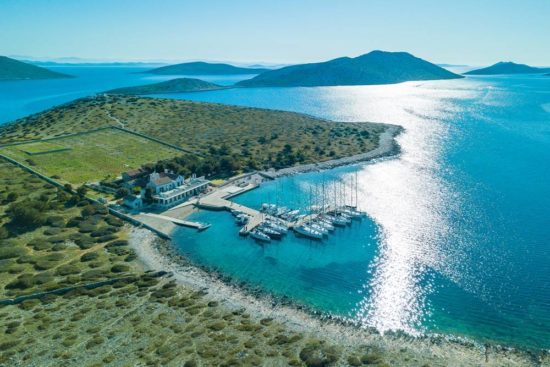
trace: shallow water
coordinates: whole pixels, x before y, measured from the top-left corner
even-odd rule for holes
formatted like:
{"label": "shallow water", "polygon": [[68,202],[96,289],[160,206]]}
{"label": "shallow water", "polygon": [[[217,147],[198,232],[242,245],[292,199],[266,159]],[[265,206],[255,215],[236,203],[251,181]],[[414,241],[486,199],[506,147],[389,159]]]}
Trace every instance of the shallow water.
{"label": "shallow water", "polygon": [[[375,121],[400,124],[407,129],[398,139],[403,151],[399,159],[283,178],[237,198],[239,202],[258,207],[263,202],[270,201],[294,207],[308,206],[310,187],[319,193],[323,182],[329,192],[332,183],[358,178],[359,205],[370,217],[343,229],[321,242],[299,239],[290,233],[283,241],[261,246],[237,235],[238,229],[229,213],[198,212],[195,217],[214,225],[200,234],[183,228],[176,233],[177,248],[198,263],[213,267],[246,283],[327,312],[348,317],[381,330],[402,329],[412,333],[440,332],[536,348],[550,348],[550,163],[550,78],[535,76],[515,77],[470,77],[462,80],[406,83],[386,86],[240,89],[162,96],[295,111],[339,121]],[[129,68],[58,68],[63,72],[81,76],[75,79],[42,81],[0,82],[0,123],[107,89],[158,80]],[[228,84],[236,80],[211,76],[210,81]]]}
{"label": "shallow water", "polygon": [[181,96],[181,98],[298,111],[329,119],[347,121],[379,121],[403,125],[407,131],[398,138],[403,151],[399,159],[285,178],[237,198],[238,202],[257,207],[264,202],[275,202],[292,207],[308,206],[309,188],[342,180],[353,180],[354,172],[358,172],[359,206],[371,217],[337,232],[320,243],[297,238],[291,233],[282,241],[263,246],[237,236],[237,229],[229,213],[197,213],[196,218],[214,224],[209,230],[199,234],[186,230],[177,232],[177,243],[182,252],[199,263],[218,269],[240,281],[334,314],[350,317],[363,324],[386,330],[402,329],[411,333],[440,332],[529,347],[550,348],[550,218],[548,211],[550,200],[550,114],[544,107],[550,102],[550,79],[536,76],[521,77],[468,78],[464,80],[414,83],[384,86],[232,90]]}

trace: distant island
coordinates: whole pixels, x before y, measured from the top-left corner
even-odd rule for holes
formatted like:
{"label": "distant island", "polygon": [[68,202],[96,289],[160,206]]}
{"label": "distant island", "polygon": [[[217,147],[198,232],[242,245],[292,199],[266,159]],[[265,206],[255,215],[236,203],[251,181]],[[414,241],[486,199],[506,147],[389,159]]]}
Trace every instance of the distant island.
{"label": "distant island", "polygon": [[356,85],[389,84],[417,80],[430,80],[463,78],[461,76],[405,52],[395,52],[373,51],[355,58],[343,57],[325,62],[294,65],[266,72],[251,79],[238,82],[237,86],[254,87],[291,87],[304,86],[308,87],[321,86]]}
{"label": "distant island", "polygon": [[194,62],[190,62],[184,63],[161,67],[146,71],[145,73],[168,75],[223,75],[246,74],[259,74],[271,70],[264,68],[251,68],[239,67],[228,64],[220,63]]}
{"label": "distant island", "polygon": [[474,70],[464,73],[466,75],[490,75],[513,74],[538,74],[548,72],[550,71],[550,68],[538,68],[523,64],[519,64],[512,62],[500,62],[488,67]]}
{"label": "distant island", "polygon": [[208,91],[221,89],[225,89],[225,87],[212,83],[197,79],[189,78],[179,78],[157,83],[137,86],[113,89],[104,93],[110,94],[133,95],[159,94],[170,93],[182,93],[189,92]]}
{"label": "distant island", "polygon": [[71,76],[49,70],[45,68],[23,62],[4,56],[0,56],[0,80],[22,80],[43,79],[66,78],[70,78]]}

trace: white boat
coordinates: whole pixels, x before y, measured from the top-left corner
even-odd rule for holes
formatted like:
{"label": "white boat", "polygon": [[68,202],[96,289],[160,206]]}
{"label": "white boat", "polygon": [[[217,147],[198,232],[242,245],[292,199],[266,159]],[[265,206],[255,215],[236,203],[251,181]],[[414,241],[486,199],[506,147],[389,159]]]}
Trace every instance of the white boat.
{"label": "white boat", "polygon": [[348,222],[343,218],[339,216],[327,215],[325,218],[329,220],[333,223],[334,226],[342,227],[346,226]]}
{"label": "white boat", "polygon": [[285,226],[272,221],[266,221],[266,225],[273,229],[282,234],[286,234],[288,232],[288,228]]}
{"label": "white boat", "polygon": [[317,231],[310,227],[305,225],[304,225],[299,226],[294,228],[295,232],[296,232],[304,236],[315,239],[321,239],[323,238],[323,234],[321,232]]}
{"label": "white boat", "polygon": [[328,235],[328,230],[323,227],[319,224],[313,222],[309,222],[308,221],[307,226],[317,231],[322,233],[324,235]]}
{"label": "white boat", "polygon": [[325,229],[329,231],[334,231],[334,229],[335,229],[333,225],[327,221],[321,218],[318,218],[316,221],[316,223]]}
{"label": "white boat", "polygon": [[275,239],[279,239],[282,237],[281,233],[270,227],[264,224],[260,227],[261,232],[267,235],[271,238]]}
{"label": "white boat", "polygon": [[353,219],[359,219],[364,215],[358,211],[354,209],[344,208],[345,209],[341,209],[340,212],[341,213],[350,217]]}
{"label": "white boat", "polygon": [[271,240],[271,238],[266,234],[259,230],[255,230],[257,229],[250,231],[250,236],[256,240],[262,242],[270,242]]}
{"label": "white boat", "polygon": [[238,214],[236,218],[236,223],[239,225],[244,225],[248,223],[250,217],[248,215],[244,214]]}

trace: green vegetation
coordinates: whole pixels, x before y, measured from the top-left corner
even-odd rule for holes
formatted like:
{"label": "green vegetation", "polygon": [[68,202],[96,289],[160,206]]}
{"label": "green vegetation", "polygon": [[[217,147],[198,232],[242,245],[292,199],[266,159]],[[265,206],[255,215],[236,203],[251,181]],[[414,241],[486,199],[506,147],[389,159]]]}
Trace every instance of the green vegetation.
{"label": "green vegetation", "polygon": [[67,75],[49,70],[41,67],[26,63],[13,59],[4,56],[0,56],[0,80],[10,80],[33,79],[41,79],[64,78],[71,77]]}
{"label": "green vegetation", "polygon": [[[126,128],[173,144],[199,154],[203,159],[191,155],[164,163],[184,172],[210,173],[215,176],[225,176],[238,172],[256,169],[279,168],[300,164],[318,162],[366,152],[376,148],[380,134],[388,125],[369,123],[349,123],[325,121],[298,113],[185,101],[108,95],[85,99],[35,115],[0,128],[1,143],[56,136],[108,126],[123,124]],[[60,154],[78,157],[72,146],[70,151],[56,154],[56,165],[61,165]],[[123,171],[120,162],[110,157],[113,170]],[[51,169],[50,174],[61,174]],[[79,177],[75,180],[80,182],[85,178]],[[165,158],[158,156],[154,162]],[[13,156],[14,148],[8,148]]]}
{"label": "green vegetation", "polygon": [[65,146],[51,142],[38,142],[26,144],[20,147],[20,150],[30,155],[42,154],[46,154],[52,152],[57,152],[63,150],[70,149]]}
{"label": "green vegetation", "polygon": [[[97,366],[101,365],[224,366],[292,365],[297,366],[330,366],[349,358],[343,348],[317,338],[311,334],[294,331],[271,319],[255,319],[241,309],[229,308],[207,298],[207,293],[178,285],[174,281],[143,272],[126,240],[126,230],[121,221],[109,215],[104,207],[89,204],[85,198],[61,191],[9,163],[1,163],[0,168],[0,225],[2,236],[0,240],[0,299],[71,287],[75,288],[62,294],[51,294],[25,300],[16,305],[0,305],[0,365],[62,365]],[[13,212],[15,207],[28,208],[37,211],[30,222]],[[112,279],[113,283],[89,287],[97,281]],[[365,347],[356,347],[356,353],[366,351]]]}
{"label": "green vegetation", "polygon": [[[84,283],[94,280],[108,279],[131,270],[120,265],[131,252],[123,253],[112,250],[118,241],[122,241],[126,236],[120,220],[109,215],[104,207],[99,207],[91,204],[82,196],[69,194],[10,164],[2,162],[0,170],[0,296],[4,298]],[[83,262],[83,256],[87,261]]]}
{"label": "green vegetation", "polygon": [[550,71],[550,68],[538,68],[523,64],[519,64],[511,62],[499,62],[495,64],[488,67],[483,68],[474,70],[464,73],[466,75],[489,75],[512,74],[539,74],[544,73]]}
{"label": "green vegetation", "polygon": [[[180,151],[132,134],[116,129],[106,129],[75,136],[60,138],[53,141],[17,145],[0,148],[0,152],[18,161],[31,166],[39,172],[49,176],[56,176],[61,181],[77,184],[81,184],[85,182],[117,177],[124,171],[138,167],[146,163],[174,157],[180,155]],[[28,152],[36,153],[29,158]],[[54,148],[66,148],[60,150]]]}
{"label": "green vegetation", "polygon": [[405,52],[393,52],[373,51],[355,58],[344,57],[324,62],[294,65],[263,73],[251,79],[238,82],[237,86],[252,87],[326,86],[345,85],[387,84],[418,80],[430,80],[462,78],[463,77]]}
{"label": "green vegetation", "polygon": [[253,68],[237,67],[232,65],[220,63],[194,62],[189,62],[187,63],[183,63],[161,67],[147,71],[146,73],[168,75],[223,75],[246,74],[258,74],[266,71],[270,69],[258,68]]}
{"label": "green vegetation", "polygon": [[107,91],[106,93],[112,94],[133,95],[157,94],[172,93],[176,93],[193,92],[215,90],[228,88],[222,86],[197,79],[187,78],[179,78],[157,83],[123,88],[119,88]]}

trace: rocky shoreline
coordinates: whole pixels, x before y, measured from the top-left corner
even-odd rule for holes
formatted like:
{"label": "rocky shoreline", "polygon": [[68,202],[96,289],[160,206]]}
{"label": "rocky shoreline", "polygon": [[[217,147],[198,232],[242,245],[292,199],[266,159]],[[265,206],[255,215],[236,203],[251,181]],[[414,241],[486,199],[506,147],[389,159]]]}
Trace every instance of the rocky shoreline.
{"label": "rocky shoreline", "polygon": [[345,349],[351,351],[369,346],[375,346],[382,350],[387,360],[391,361],[392,366],[417,365],[410,360],[412,354],[422,365],[467,366],[550,366],[550,356],[546,351],[536,352],[528,351],[496,345],[483,345],[463,338],[434,335],[415,337],[400,332],[381,334],[374,329],[361,327],[341,318],[331,317],[286,300],[277,299],[265,293],[234,284],[218,274],[196,266],[178,253],[169,242],[161,239],[145,229],[132,228],[130,232],[130,244],[137,254],[145,269],[171,271],[175,280],[181,285],[208,293],[204,296],[219,303],[232,310],[243,309],[250,313],[254,319],[270,318],[295,331],[323,337]]}
{"label": "rocky shoreline", "polygon": [[400,147],[394,138],[404,131],[403,127],[396,125],[388,125],[385,131],[379,137],[379,142],[378,147],[368,152],[347,157],[340,158],[317,163],[307,164],[290,167],[277,170],[270,170],[261,172],[261,174],[270,178],[275,179],[279,177],[302,173],[317,171],[363,162],[370,161],[377,159],[393,157],[400,153]]}

